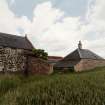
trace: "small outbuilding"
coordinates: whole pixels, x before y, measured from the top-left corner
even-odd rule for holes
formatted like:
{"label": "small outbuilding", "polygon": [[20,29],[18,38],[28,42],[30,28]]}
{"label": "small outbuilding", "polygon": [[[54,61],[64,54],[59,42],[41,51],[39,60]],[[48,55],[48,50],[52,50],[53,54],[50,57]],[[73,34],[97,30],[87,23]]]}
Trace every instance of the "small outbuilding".
{"label": "small outbuilding", "polygon": [[71,53],[65,57],[63,57],[65,58],[59,61],[59,62],[54,65],[54,68],[57,70],[62,70],[60,71],[64,70],[62,71],[71,70],[78,72],[81,71],[84,71],[96,68],[96,67],[100,67],[105,66],[105,59],[96,54],[91,51],[87,49],[82,49],[82,44],[80,40],[78,46],[78,49],[75,50]]}
{"label": "small outbuilding", "polygon": [[6,73],[10,72],[14,73],[12,72],[22,72],[26,73],[31,72],[33,74],[49,74],[53,72],[53,68],[52,65],[48,64],[47,61],[45,61],[41,59],[36,58],[33,53],[32,50],[33,48],[34,50],[34,47],[27,37],[26,35],[25,37],[14,35],[4,33],[0,33],[0,72]]}

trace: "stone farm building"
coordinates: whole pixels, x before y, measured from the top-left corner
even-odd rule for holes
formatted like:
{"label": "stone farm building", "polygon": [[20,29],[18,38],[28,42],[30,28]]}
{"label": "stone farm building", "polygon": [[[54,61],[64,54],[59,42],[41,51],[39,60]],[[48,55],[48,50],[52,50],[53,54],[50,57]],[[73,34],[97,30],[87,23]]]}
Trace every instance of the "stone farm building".
{"label": "stone farm building", "polygon": [[82,49],[82,47],[81,40],[78,45],[78,49],[77,49],[65,57],[63,58],[65,59],[63,59],[54,65],[54,68],[58,70],[64,70],[62,71],[69,70],[73,70],[77,72],[82,71],[88,70],[98,67],[105,66],[105,60],[101,57],[91,51],[87,49]]}
{"label": "stone farm building", "polygon": [[34,57],[34,53],[33,55],[32,50],[34,48],[33,46],[26,36],[24,37],[13,35],[2,33],[0,33],[0,72],[28,72],[44,74],[48,74],[52,72],[53,71],[52,66],[45,61]]}

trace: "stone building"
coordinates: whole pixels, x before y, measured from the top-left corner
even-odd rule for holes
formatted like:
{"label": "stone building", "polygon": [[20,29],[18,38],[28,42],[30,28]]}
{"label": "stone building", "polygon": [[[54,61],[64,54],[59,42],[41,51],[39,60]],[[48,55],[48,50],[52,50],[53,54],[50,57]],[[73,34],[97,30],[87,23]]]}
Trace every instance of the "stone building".
{"label": "stone building", "polygon": [[54,65],[54,68],[58,70],[63,70],[63,71],[67,70],[71,70],[76,71],[76,72],[89,70],[94,68],[99,67],[105,66],[105,59],[104,59],[91,51],[87,49],[82,49],[82,45],[81,40],[78,45],[78,49],[77,49],[65,57],[63,58],[65,59],[63,59]]}
{"label": "stone building", "polygon": [[[26,72],[26,71],[28,72],[35,71],[38,66],[39,66],[39,60],[40,61],[40,68],[41,68],[40,70],[39,68],[40,74],[42,69],[43,70],[44,68],[44,72],[45,72],[51,69],[50,65],[48,65],[40,60],[37,59],[37,58],[34,57],[34,54],[32,54],[32,49],[34,48],[33,46],[26,36],[24,37],[13,35],[8,34],[4,33],[0,33],[0,72],[21,72],[19,71],[23,72],[22,71]],[[37,64],[37,66],[33,66],[33,65]],[[39,72],[33,72],[35,73],[39,73]],[[42,65],[45,64],[45,67]],[[32,65],[34,68],[31,68]],[[29,62],[33,61],[32,62],[32,63]],[[38,68],[37,70],[38,71]]]}

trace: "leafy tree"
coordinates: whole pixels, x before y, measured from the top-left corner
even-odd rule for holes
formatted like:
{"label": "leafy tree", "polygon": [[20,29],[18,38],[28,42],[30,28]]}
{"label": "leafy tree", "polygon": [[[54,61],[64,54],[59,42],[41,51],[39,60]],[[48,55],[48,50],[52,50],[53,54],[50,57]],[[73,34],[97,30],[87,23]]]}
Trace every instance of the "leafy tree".
{"label": "leafy tree", "polygon": [[46,60],[48,59],[48,53],[46,52],[42,49],[34,49],[32,50],[35,55],[35,57],[40,58]]}

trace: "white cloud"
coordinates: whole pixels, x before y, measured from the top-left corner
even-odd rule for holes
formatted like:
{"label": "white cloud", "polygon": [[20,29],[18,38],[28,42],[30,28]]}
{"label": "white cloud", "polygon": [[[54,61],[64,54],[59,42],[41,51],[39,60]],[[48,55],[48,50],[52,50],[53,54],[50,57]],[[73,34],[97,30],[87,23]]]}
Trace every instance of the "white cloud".
{"label": "white cloud", "polygon": [[15,16],[15,14],[9,9],[8,5],[7,0],[0,0],[0,32],[9,33],[15,34],[19,34],[18,30],[16,29],[20,28],[24,28],[23,27],[25,28],[28,27],[28,28],[26,29],[30,28],[27,26],[29,26],[30,21],[28,20],[26,16],[24,16],[20,18]]}
{"label": "white cloud", "polygon": [[47,46],[46,49],[47,50],[52,53],[49,54],[51,54],[55,53],[57,55],[62,54],[60,55],[64,55],[65,52],[67,55],[68,51],[73,50],[77,47],[77,44],[78,40],[82,39],[82,33],[80,27],[79,29],[80,25],[79,18],[74,18],[68,17],[70,18],[65,18],[61,21],[63,22],[58,22],[54,24],[50,27],[48,31],[45,32],[39,41],[43,43],[40,43],[40,44],[42,48],[46,46]]}
{"label": "white cloud", "polygon": [[31,25],[29,32],[26,32],[33,35],[33,34],[36,36],[34,36],[38,41],[41,37],[42,35],[43,37],[44,32],[48,30],[55,22],[61,18],[62,15],[63,17],[63,12],[60,11],[60,10],[52,8],[52,6],[50,2],[46,2],[42,4],[40,4],[35,8],[34,13],[34,17],[32,22]]}
{"label": "white cloud", "polygon": [[[91,49],[97,53],[101,55],[101,53],[104,58],[105,56],[105,52],[104,54],[105,46],[104,48],[105,44],[105,16],[104,12],[105,6],[105,0],[94,0],[95,1],[94,4],[91,5],[89,9],[87,15],[88,13],[87,18],[87,22],[89,23],[83,26],[84,35],[84,39],[87,40],[86,46]],[[90,0],[92,1],[94,1],[92,0]]]}
{"label": "white cloud", "polygon": [[[14,15],[8,8],[8,4],[7,6],[6,0],[1,0],[0,3],[0,31],[6,32],[5,31],[9,32],[14,31],[15,32],[13,28],[15,25],[13,21],[14,21]],[[10,23],[11,23],[11,24],[10,25]]]}
{"label": "white cloud", "polygon": [[16,17],[15,15],[9,8],[6,0],[0,0],[0,31],[3,32],[11,33],[15,34],[19,33],[17,29],[20,28],[21,28],[27,33],[29,38],[37,48],[42,48],[49,52],[50,55],[62,55],[64,56],[69,53],[77,47],[77,44],[79,40],[83,40],[84,46],[84,48],[89,48],[94,51],[105,57],[105,55],[103,52],[105,49],[105,24],[105,16],[104,12],[105,6],[105,1],[103,0],[95,0],[97,1],[91,4],[94,0],[89,0],[89,7],[85,17],[84,18],[85,22],[83,21],[81,21],[81,17],[64,17],[64,12],[60,10],[57,8],[52,7],[52,6],[51,2],[45,2],[41,4],[38,4],[34,10],[33,14],[34,14],[33,20],[31,22],[26,16],[20,17]]}
{"label": "white cloud", "polygon": [[77,46],[77,41],[81,39],[82,39],[82,33],[80,27],[81,29],[80,17],[74,17],[76,18],[71,17],[67,17],[63,18],[64,17],[64,13],[58,9],[52,7],[51,2],[46,2],[42,4],[40,4],[35,8],[34,13],[34,17],[32,22],[31,27],[28,33],[34,35],[31,39],[33,39],[34,37],[33,43],[39,48],[43,48],[47,51],[48,51],[50,55],[63,55],[63,56],[69,52],[72,48],[72,51],[75,46]]}

